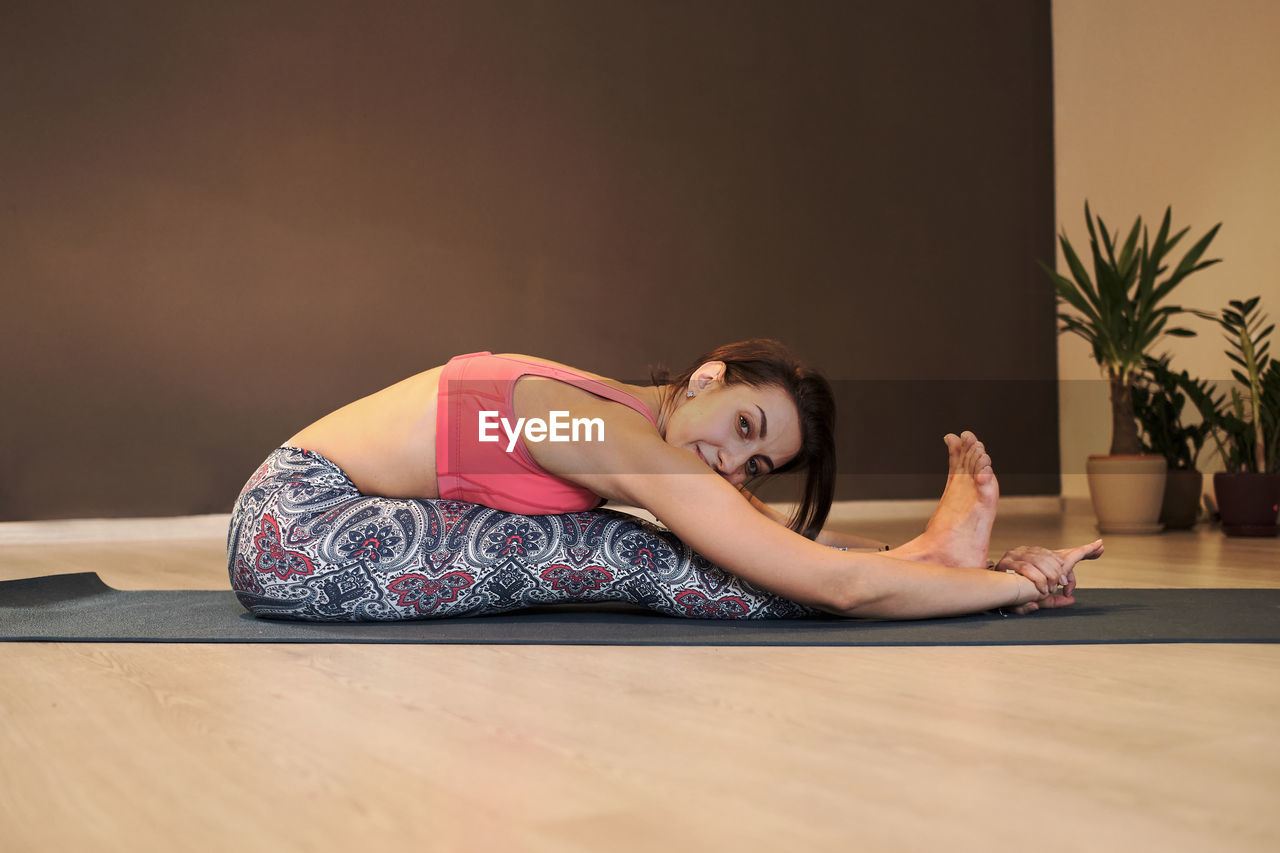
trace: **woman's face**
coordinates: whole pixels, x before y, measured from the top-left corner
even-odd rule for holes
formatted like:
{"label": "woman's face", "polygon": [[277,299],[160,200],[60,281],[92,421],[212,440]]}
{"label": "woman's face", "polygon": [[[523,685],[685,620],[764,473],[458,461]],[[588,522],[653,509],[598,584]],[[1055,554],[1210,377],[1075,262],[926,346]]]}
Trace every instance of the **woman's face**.
{"label": "woman's face", "polygon": [[683,389],[679,391],[678,406],[668,420],[665,438],[669,444],[689,450],[736,487],[760,474],[767,474],[787,463],[799,453],[802,442],[798,413],[789,393],[776,386],[757,388],[743,384],[726,385],[723,381],[723,363],[712,362],[702,367],[687,387],[695,393],[688,398]]}

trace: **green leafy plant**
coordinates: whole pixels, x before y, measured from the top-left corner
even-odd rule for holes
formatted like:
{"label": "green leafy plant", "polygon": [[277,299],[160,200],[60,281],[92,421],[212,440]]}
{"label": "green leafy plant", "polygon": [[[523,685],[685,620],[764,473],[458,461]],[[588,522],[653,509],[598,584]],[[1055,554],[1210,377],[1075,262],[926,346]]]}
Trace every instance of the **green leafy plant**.
{"label": "green leafy plant", "polygon": [[[1212,423],[1216,444],[1228,472],[1280,473],[1280,364],[1270,357],[1268,339],[1276,325],[1266,325],[1268,317],[1258,309],[1259,296],[1245,301],[1232,300],[1217,319],[1229,345],[1226,354],[1237,366],[1231,373],[1237,384],[1230,389],[1230,406],[1223,399],[1216,402],[1193,398],[1205,421]],[[1247,391],[1247,399],[1240,391],[1242,385]]]}
{"label": "green leafy plant", "polygon": [[1133,387],[1133,404],[1142,433],[1142,448],[1144,453],[1164,456],[1170,469],[1194,470],[1205,441],[1214,429],[1214,423],[1209,418],[1192,425],[1184,424],[1182,414],[1189,398],[1206,401],[1211,408],[1218,409],[1224,405],[1225,395],[1215,393],[1209,382],[1192,378],[1186,370],[1174,372],[1170,366],[1170,356],[1158,358],[1147,357],[1144,371]]}
{"label": "green leafy plant", "polygon": [[1174,305],[1163,304],[1175,287],[1191,274],[1220,261],[1200,259],[1220,228],[1220,222],[1196,242],[1169,273],[1165,260],[1187,232],[1186,227],[1170,237],[1171,208],[1167,208],[1154,242],[1138,216],[1123,243],[1108,231],[1101,217],[1094,217],[1086,201],[1085,212],[1093,264],[1092,278],[1063,230],[1059,240],[1071,277],[1063,276],[1047,266],[1041,265],[1054,283],[1061,311],[1059,333],[1075,333],[1090,343],[1094,360],[1107,374],[1111,386],[1112,421],[1111,455],[1138,454],[1142,449],[1131,393],[1151,346],[1164,335],[1190,337],[1196,334],[1190,329],[1168,326],[1170,319],[1187,312],[1211,319],[1211,315]]}

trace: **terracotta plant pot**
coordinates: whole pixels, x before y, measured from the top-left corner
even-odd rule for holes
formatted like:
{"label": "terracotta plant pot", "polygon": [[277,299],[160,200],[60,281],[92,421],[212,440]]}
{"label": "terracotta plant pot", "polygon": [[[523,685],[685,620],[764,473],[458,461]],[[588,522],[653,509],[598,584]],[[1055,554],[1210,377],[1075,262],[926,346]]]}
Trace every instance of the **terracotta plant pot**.
{"label": "terracotta plant pot", "polygon": [[1277,521],[1280,514],[1280,473],[1263,474],[1253,473],[1229,473],[1221,472],[1214,475],[1214,489],[1222,522],[1223,532],[1229,536],[1275,537],[1278,529]]}
{"label": "terracotta plant pot", "polygon": [[1091,497],[1100,532],[1115,534],[1140,534],[1159,533],[1163,528],[1160,519],[1168,468],[1163,456],[1145,455],[1128,456],[1090,456],[1086,467]]}
{"label": "terracotta plant pot", "polygon": [[1199,471],[1192,469],[1168,469],[1160,518],[1166,529],[1188,529],[1194,526],[1198,518],[1203,488],[1203,475]]}

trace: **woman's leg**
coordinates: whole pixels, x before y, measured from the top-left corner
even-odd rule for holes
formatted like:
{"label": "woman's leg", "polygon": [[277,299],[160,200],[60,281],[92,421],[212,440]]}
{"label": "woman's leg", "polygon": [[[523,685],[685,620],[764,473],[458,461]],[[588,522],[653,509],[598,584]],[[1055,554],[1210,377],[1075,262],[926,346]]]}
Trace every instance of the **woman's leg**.
{"label": "woman's leg", "polygon": [[456,501],[391,499],[362,495],[335,464],[313,452],[284,447],[274,452],[248,482],[235,504],[228,540],[229,575],[240,600],[255,616],[325,621],[392,620],[491,614],[537,605],[576,602],[628,602],[674,616],[698,618],[793,618],[817,614],[813,610],[752,586],[712,565],[665,530],[629,515],[606,510],[543,516],[522,516]]}

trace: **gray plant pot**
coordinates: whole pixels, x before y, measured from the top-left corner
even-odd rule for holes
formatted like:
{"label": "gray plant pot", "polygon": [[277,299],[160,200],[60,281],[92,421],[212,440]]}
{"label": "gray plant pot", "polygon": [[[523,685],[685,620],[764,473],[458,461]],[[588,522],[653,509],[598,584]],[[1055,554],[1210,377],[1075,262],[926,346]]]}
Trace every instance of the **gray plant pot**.
{"label": "gray plant pot", "polygon": [[1168,468],[1164,457],[1152,455],[1128,456],[1089,456],[1086,467],[1092,501],[1100,532],[1112,534],[1148,534],[1160,532],[1163,528],[1160,519]]}

